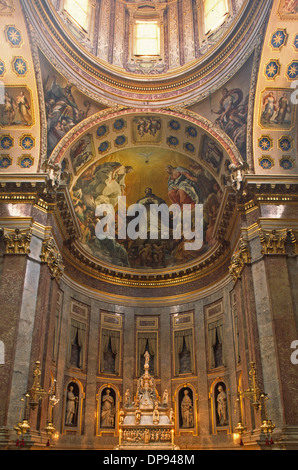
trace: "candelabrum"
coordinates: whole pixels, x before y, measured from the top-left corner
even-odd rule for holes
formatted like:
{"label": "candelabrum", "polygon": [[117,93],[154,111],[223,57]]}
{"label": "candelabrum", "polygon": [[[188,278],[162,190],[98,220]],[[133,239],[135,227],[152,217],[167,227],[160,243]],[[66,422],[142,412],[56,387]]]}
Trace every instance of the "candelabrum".
{"label": "candelabrum", "polygon": [[237,400],[239,416],[239,420],[236,427],[235,428],[236,433],[239,434],[240,438],[240,445],[243,445],[242,435],[246,432],[247,428],[246,427],[243,423],[242,409],[241,404],[241,395],[239,391]]}
{"label": "candelabrum", "polygon": [[17,446],[25,446],[24,435],[30,431],[29,418],[29,395],[27,392],[21,399],[22,405],[22,409],[21,409],[18,423],[14,426],[14,430],[16,431],[17,435],[16,447]]}
{"label": "candelabrum", "polygon": [[[25,434],[29,433],[30,429],[29,421],[30,415],[30,411],[35,409],[43,398],[47,396],[49,397],[48,406],[47,423],[45,429],[48,436],[51,436],[55,430],[52,422],[53,420],[53,409],[60,400],[56,397],[57,391],[56,381],[55,379],[51,389],[47,392],[41,387],[40,378],[41,377],[40,362],[36,360],[35,368],[33,374],[33,382],[32,386],[22,398],[21,400],[23,405],[18,423],[13,427],[17,434],[17,439],[16,446],[25,445],[24,436]],[[47,447],[51,444],[48,438]],[[21,417],[23,414],[23,420]],[[20,437],[22,438],[20,442]]]}
{"label": "candelabrum", "polygon": [[263,404],[264,415],[263,418],[264,418],[262,423],[261,428],[265,435],[266,435],[266,438],[265,445],[274,444],[274,442],[272,438],[272,434],[275,428],[275,424],[272,423],[272,420],[269,420],[268,417],[266,401],[268,400],[268,398],[267,394],[263,393],[262,392],[261,397]]}
{"label": "candelabrum", "polygon": [[48,394],[49,398],[48,405],[48,412],[47,423],[45,429],[46,432],[49,437],[48,441],[47,442],[47,446],[50,446],[50,438],[54,432],[55,428],[53,424],[53,415],[54,407],[58,404],[59,400],[56,396],[57,392],[58,393],[56,380],[54,380],[52,388],[49,390]]}
{"label": "candelabrum", "polygon": [[241,396],[246,397],[250,400],[251,404],[256,411],[264,412],[261,414],[263,415],[262,424],[260,427],[262,431],[266,436],[266,445],[273,444],[272,434],[276,426],[268,418],[267,408],[266,401],[269,399],[267,394],[258,386],[257,381],[257,375],[256,370],[255,363],[251,362],[250,364],[249,377],[249,388],[245,391],[241,393],[239,392],[238,398],[237,400],[239,408],[239,421],[237,426],[235,429],[238,434],[240,434],[241,439],[240,443],[243,444],[242,439],[242,434],[247,430],[242,421]]}

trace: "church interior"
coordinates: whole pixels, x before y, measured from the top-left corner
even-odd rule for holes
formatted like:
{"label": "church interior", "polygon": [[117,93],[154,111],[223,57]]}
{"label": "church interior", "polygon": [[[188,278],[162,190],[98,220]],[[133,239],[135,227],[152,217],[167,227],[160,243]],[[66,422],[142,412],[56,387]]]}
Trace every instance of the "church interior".
{"label": "church interior", "polygon": [[[298,0],[0,0],[0,450],[186,450],[298,450],[298,198],[297,183],[298,53]],[[155,207],[168,210],[168,228],[161,214],[153,217]],[[146,219],[132,219],[137,213]]]}

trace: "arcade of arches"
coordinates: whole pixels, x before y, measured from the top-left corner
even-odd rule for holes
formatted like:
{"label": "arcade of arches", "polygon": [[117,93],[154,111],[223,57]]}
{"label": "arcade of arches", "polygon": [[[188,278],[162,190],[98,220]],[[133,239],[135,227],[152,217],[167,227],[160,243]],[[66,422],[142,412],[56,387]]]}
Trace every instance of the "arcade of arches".
{"label": "arcade of arches", "polygon": [[[298,289],[297,95],[298,65],[298,1],[268,0],[0,0],[0,375],[0,449],[199,449],[298,449]],[[163,207],[168,216],[168,227],[162,217],[153,218],[153,208]],[[197,235],[196,223],[200,224],[199,243],[189,242],[190,230]],[[136,236],[131,236],[128,227],[134,227]],[[107,214],[116,216],[111,224]]]}

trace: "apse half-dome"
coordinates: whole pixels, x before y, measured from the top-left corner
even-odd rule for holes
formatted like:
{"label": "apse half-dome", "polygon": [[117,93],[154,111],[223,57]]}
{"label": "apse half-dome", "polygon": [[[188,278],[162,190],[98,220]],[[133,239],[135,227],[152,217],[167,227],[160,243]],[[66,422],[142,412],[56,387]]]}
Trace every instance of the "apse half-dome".
{"label": "apse half-dome", "polygon": [[[103,267],[132,273],[173,272],[179,267],[195,266],[200,259],[208,257],[218,244],[215,234],[215,227],[223,195],[222,189],[227,175],[227,166],[238,153],[229,139],[223,140],[204,121],[199,125],[170,113],[130,113],[125,111],[105,119],[105,115],[91,118],[82,128],[81,132],[74,133],[72,138],[66,137],[58,146],[54,156],[68,175],[68,185],[74,208],[79,232],[76,242],[86,258]],[[162,211],[163,217],[153,218],[156,210]],[[110,213],[113,219],[104,219]]]}

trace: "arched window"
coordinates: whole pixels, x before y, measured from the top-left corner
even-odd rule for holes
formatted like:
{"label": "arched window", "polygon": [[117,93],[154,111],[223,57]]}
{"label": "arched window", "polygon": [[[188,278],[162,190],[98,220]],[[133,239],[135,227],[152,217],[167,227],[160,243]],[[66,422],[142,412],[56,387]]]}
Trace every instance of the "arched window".
{"label": "arched window", "polygon": [[89,6],[90,0],[65,0],[64,3],[64,9],[79,26],[86,31],[88,31],[89,27]]}
{"label": "arched window", "polygon": [[204,0],[204,14],[205,32],[206,34],[211,31],[215,30],[217,28],[221,25],[223,21],[225,16],[229,13],[228,0]]}

